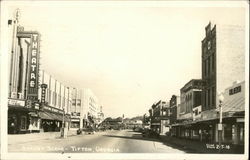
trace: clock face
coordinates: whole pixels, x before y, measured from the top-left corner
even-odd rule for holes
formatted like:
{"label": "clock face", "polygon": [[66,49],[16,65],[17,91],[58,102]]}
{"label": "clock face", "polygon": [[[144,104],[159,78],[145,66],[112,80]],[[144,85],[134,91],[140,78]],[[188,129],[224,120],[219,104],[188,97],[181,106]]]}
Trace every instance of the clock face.
{"label": "clock face", "polygon": [[211,41],[208,41],[207,47],[209,51],[211,48]]}

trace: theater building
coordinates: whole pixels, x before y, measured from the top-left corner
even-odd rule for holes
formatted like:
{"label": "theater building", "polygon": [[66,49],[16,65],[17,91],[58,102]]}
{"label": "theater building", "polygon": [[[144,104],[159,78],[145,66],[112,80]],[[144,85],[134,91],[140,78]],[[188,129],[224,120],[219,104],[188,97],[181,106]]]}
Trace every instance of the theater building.
{"label": "theater building", "polygon": [[[39,131],[39,127],[41,123],[38,117],[37,113],[39,109],[38,88],[39,88],[38,77],[39,70],[40,48],[40,34],[35,31],[25,31],[23,27],[18,24],[19,11],[16,11],[16,16],[14,20],[9,20],[8,23],[10,36],[9,37],[9,83],[8,106],[8,134],[25,133],[33,131]],[[33,125],[33,127],[30,126]]]}
{"label": "theater building", "polygon": [[35,132],[52,131],[59,131],[62,126],[63,122],[69,122],[70,119],[68,115],[71,102],[69,97],[70,91],[62,84],[46,74],[45,72],[40,70],[40,34],[36,31],[25,31],[23,27],[18,24],[18,17],[19,13],[17,10],[16,15],[16,19],[8,21],[9,31],[10,34],[9,39],[9,83],[8,106],[8,133],[10,134]]}

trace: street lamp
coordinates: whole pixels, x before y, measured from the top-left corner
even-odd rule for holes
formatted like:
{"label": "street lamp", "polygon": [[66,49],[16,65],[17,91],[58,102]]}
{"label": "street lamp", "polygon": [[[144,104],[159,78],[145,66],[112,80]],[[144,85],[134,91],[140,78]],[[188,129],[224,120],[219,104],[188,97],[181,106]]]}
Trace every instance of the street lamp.
{"label": "street lamp", "polygon": [[222,93],[220,93],[218,98],[219,100],[219,105],[220,113],[219,111],[220,114],[218,128],[219,143],[219,153],[221,153],[221,149],[222,135],[222,107],[224,99],[224,97]]}
{"label": "street lamp", "polygon": [[66,138],[65,127],[65,110],[63,107],[63,118],[62,122],[61,135],[62,138]]}

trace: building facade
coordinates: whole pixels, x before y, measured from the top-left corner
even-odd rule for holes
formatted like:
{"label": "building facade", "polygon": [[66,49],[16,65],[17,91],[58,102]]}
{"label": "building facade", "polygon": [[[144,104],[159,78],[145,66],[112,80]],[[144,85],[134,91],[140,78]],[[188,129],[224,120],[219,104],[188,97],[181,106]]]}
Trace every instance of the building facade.
{"label": "building facade", "polygon": [[160,134],[165,134],[169,132],[170,118],[170,112],[169,103],[160,100],[160,101],[152,105],[151,109],[149,110],[150,118],[150,128]]}
{"label": "building facade", "polygon": [[[179,116],[177,115],[180,115],[179,111],[178,106],[180,106],[180,96],[174,95],[173,94],[169,102],[170,114],[170,126],[171,126],[174,124],[178,123]],[[172,136],[174,136],[179,135],[178,130],[177,131],[175,127],[171,128],[173,127],[171,127],[170,130]]]}
{"label": "building facade", "polygon": [[[39,127],[41,123],[39,119],[37,114],[39,110],[39,101],[38,92],[39,84],[38,80],[39,76],[40,45],[40,34],[35,31],[25,31],[23,27],[19,25],[19,12],[17,9],[15,19],[9,20],[8,23],[10,36],[9,37],[9,83],[8,106],[8,134],[25,133],[35,131],[39,131]],[[33,123],[35,125],[32,127]]]}
{"label": "building facade", "polygon": [[[208,128],[208,134],[212,142],[213,141],[218,142],[218,127],[217,123],[214,119],[218,118],[218,113],[219,103],[218,94],[222,92],[226,88],[232,85],[234,81],[245,81],[245,33],[244,28],[240,26],[230,25],[213,24],[209,23],[205,29],[206,33],[205,37],[202,41],[202,78],[205,82],[204,90],[203,88],[202,93],[202,110],[201,117],[203,121],[208,121],[210,128]],[[233,118],[232,116],[231,120],[234,121]],[[225,128],[223,128],[223,133]]]}
{"label": "building facade", "polygon": [[201,108],[201,94],[204,83],[202,80],[198,79],[193,79],[186,83],[180,90],[181,95],[180,98],[180,110],[179,115],[176,121],[178,123],[170,125],[172,126],[172,130],[175,132],[174,135],[180,137],[191,138],[193,139],[198,138],[197,135],[197,128],[187,124],[193,122],[193,118],[196,117],[197,119],[198,114],[202,114],[199,112],[193,112],[197,110],[200,106]]}
{"label": "building facade", "polygon": [[18,24],[19,10],[16,13],[16,19],[8,21],[10,34],[9,39],[9,79],[8,114],[8,134],[54,131],[59,131],[62,125],[68,124],[70,120],[69,115],[70,102],[69,93],[70,92],[66,87],[43,71],[40,70],[40,34],[36,31],[25,31],[23,27]]}
{"label": "building facade", "polygon": [[[202,80],[192,80],[181,89],[181,103],[178,114],[178,106],[177,109],[177,117],[178,123],[170,125],[172,128],[176,128],[180,132],[176,136],[203,141],[207,143],[219,143],[219,130],[218,123],[221,116],[222,122],[222,144],[231,144],[244,145],[245,101],[245,83],[244,78],[245,74],[244,41],[244,29],[239,26],[217,25],[212,26],[210,22],[205,29],[206,33],[205,37],[202,41]],[[219,93],[225,97],[223,103],[219,102]],[[222,106],[222,111],[220,115],[220,106]]]}
{"label": "building facade", "polygon": [[70,128],[73,129],[78,129],[83,127],[83,115],[82,111],[83,105],[83,90],[81,89],[75,88],[71,88],[72,90],[71,96],[72,100],[71,107],[71,124]]}

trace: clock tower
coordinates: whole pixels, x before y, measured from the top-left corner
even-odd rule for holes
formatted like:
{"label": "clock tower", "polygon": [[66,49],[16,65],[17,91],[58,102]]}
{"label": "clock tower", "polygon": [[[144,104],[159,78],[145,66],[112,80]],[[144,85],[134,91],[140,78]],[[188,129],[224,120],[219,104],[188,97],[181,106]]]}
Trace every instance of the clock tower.
{"label": "clock tower", "polygon": [[216,61],[216,25],[212,26],[212,25],[210,22],[205,29],[206,31],[206,36],[202,41],[202,78],[205,82],[206,84],[202,92],[202,110],[207,110],[211,109],[216,108]]}

